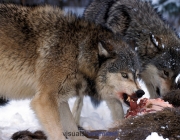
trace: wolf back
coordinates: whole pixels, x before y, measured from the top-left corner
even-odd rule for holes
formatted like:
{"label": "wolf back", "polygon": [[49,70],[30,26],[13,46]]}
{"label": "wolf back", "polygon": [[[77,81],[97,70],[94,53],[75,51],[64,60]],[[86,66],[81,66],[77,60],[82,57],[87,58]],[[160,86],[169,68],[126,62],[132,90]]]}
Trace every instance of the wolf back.
{"label": "wolf back", "polygon": [[[1,4],[0,7],[0,67],[0,95],[8,99],[23,99],[28,98],[32,99],[31,106],[43,127],[48,139],[55,140],[66,140],[62,132],[79,132],[71,113],[67,102],[70,97],[77,96],[79,97],[84,95],[88,91],[95,91],[101,98],[106,99],[112,98],[124,102],[127,97],[135,94],[138,99],[144,93],[136,83],[138,72],[140,68],[138,58],[135,52],[121,39],[114,36],[112,32],[103,27],[79,18],[71,14],[66,14],[58,8],[49,6],[40,6],[32,8],[13,5],[7,5]],[[75,137],[69,137],[69,139],[77,140],[86,140],[86,138],[82,136],[77,136]],[[122,88],[121,84],[129,85],[130,88]],[[124,79],[124,83],[119,82],[119,79]],[[88,83],[92,83],[89,87]],[[121,54],[126,54],[125,57]],[[129,66],[124,64],[129,64]]]}

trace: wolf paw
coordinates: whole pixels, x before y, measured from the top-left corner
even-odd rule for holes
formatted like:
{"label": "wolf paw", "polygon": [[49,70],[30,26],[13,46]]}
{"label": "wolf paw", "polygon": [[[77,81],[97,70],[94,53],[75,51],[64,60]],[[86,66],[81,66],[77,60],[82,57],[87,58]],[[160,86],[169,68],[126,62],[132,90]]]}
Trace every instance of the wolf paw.
{"label": "wolf paw", "polygon": [[33,133],[29,131],[25,130],[26,131],[20,131],[13,134],[11,138],[13,140],[35,140],[33,139],[40,140],[46,140],[47,138],[43,132],[41,131],[37,131]]}

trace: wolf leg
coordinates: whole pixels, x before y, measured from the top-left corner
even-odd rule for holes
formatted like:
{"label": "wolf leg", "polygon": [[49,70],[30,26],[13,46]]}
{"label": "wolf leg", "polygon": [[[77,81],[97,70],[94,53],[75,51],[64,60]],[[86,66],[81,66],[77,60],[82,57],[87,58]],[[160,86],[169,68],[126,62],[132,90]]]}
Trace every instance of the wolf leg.
{"label": "wolf leg", "polygon": [[124,118],[124,113],[122,105],[120,101],[116,99],[110,99],[106,100],[107,105],[109,108],[110,109],[113,121],[116,121]]}
{"label": "wolf leg", "polygon": [[41,92],[37,94],[36,94],[32,101],[31,102],[32,109],[34,110],[40,122],[41,123],[48,138],[48,140],[65,140],[65,138],[63,135],[63,130],[61,124],[60,116],[58,111],[58,94],[51,94],[53,93],[48,94],[44,92],[45,93]]}
{"label": "wolf leg", "polygon": [[[69,138],[67,139],[74,140],[89,140],[84,136],[83,135],[80,131],[79,131],[74,119],[69,107],[68,103],[66,102],[62,102],[64,103],[61,103],[59,110],[60,108],[60,117],[62,122],[64,133],[65,136]],[[83,98],[78,98],[81,99]]]}
{"label": "wolf leg", "polygon": [[74,118],[77,125],[79,125],[80,118],[81,112],[83,105],[83,97],[77,97],[73,107],[72,112]]}

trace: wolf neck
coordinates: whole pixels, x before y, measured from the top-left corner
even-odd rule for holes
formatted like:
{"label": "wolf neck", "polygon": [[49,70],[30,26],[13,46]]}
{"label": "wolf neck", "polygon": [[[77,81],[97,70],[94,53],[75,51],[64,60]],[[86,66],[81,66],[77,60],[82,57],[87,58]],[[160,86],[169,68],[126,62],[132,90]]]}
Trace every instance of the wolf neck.
{"label": "wolf neck", "polygon": [[81,42],[78,46],[79,46],[78,63],[79,66],[78,67],[79,71],[85,75],[88,79],[94,79],[94,76],[95,78],[97,73],[98,67],[98,56],[96,52],[98,51],[97,48],[94,48],[94,50],[91,49],[93,49],[93,45],[92,47],[89,41],[87,41],[91,38],[87,38]]}

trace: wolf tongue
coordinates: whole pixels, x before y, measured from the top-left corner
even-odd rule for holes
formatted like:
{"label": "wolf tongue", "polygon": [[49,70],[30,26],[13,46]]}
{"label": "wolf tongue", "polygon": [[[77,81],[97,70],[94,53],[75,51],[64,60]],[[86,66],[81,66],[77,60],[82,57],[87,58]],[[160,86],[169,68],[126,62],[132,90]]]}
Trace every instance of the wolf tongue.
{"label": "wolf tongue", "polygon": [[132,111],[137,109],[138,105],[137,106],[137,101],[130,100],[130,110]]}

